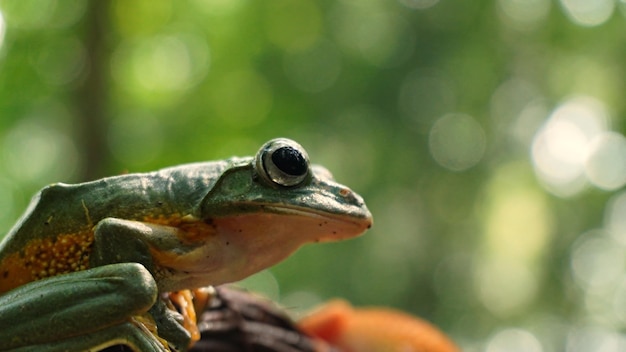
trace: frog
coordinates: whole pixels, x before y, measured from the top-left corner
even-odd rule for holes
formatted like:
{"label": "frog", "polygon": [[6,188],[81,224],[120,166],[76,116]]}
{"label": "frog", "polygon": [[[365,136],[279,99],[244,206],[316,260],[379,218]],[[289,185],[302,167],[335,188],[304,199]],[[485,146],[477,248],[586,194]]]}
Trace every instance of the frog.
{"label": "frog", "polygon": [[191,333],[178,312],[166,298],[169,293],[236,282],[281,262],[305,244],[338,241],[359,236],[372,226],[372,216],[362,197],[346,186],[336,182],[330,172],[322,166],[310,163],[308,154],[300,144],[288,138],[275,138],[263,144],[254,156],[228,158],[223,160],[189,163],[144,173],[129,173],[76,184],[55,183],[45,187],[34,196],[24,213],[0,243],[0,351],[97,351],[116,345],[124,345],[135,351],[163,352],[168,351],[186,351],[192,343]]}

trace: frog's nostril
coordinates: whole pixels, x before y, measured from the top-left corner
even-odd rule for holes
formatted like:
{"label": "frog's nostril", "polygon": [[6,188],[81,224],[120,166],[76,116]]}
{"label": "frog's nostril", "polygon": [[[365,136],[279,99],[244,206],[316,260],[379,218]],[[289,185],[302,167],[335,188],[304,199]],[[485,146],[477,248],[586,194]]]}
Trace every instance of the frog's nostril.
{"label": "frog's nostril", "polygon": [[342,187],[338,189],[338,196],[342,198],[342,202],[346,203],[344,204],[349,204],[360,207],[364,205],[364,203],[360,196],[355,193],[350,189],[346,187]]}

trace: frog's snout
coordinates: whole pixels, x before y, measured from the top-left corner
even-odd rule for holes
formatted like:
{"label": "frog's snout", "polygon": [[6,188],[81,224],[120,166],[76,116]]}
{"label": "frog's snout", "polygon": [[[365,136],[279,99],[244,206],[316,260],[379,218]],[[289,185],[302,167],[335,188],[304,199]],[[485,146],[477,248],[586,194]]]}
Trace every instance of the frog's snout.
{"label": "frog's snout", "polygon": [[363,220],[365,226],[368,230],[373,224],[373,218],[371,213],[367,207],[362,197],[353,191],[349,188],[341,185],[338,189],[338,196],[342,199],[342,203],[351,205],[357,209],[357,212],[352,214],[359,218]]}

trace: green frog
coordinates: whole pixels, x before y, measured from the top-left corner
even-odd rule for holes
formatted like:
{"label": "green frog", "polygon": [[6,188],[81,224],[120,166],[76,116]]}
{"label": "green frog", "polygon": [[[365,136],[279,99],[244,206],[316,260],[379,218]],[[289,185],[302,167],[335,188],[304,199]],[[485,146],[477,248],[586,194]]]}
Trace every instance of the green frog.
{"label": "green frog", "polygon": [[265,143],[254,157],[235,157],[224,160],[186,164],[147,173],[126,174],[74,185],[58,183],[46,187],[34,196],[28,208],[0,244],[0,351],[97,351],[113,345],[124,344],[138,351],[185,351],[191,343],[191,330],[167,298],[168,293],[237,281],[280,262],[304,244],[342,240],[360,235],[372,226],[372,217],[362,198],[350,189],[334,181],[329,171],[320,166],[310,164],[306,151],[296,142],[282,137]]}

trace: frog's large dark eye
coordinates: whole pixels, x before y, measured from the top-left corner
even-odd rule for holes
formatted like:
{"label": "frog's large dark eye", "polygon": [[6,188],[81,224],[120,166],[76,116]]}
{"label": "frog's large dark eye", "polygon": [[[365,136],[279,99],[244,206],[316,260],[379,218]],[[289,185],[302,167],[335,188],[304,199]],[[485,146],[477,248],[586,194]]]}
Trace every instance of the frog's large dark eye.
{"label": "frog's large dark eye", "polygon": [[299,185],[305,180],[309,172],[309,162],[307,153],[299,144],[289,139],[279,138],[270,141],[263,146],[256,155],[256,167],[258,174],[266,180],[278,185],[288,187]]}

